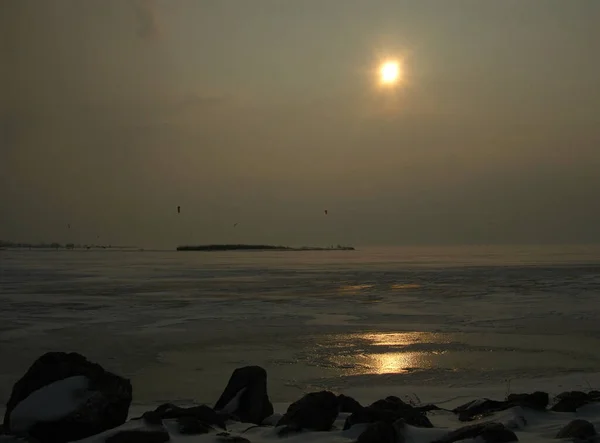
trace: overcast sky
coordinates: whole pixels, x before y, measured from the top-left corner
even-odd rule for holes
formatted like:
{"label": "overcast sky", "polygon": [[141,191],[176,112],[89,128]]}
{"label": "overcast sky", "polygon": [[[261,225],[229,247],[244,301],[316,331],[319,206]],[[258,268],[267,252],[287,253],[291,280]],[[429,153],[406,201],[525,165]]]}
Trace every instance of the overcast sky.
{"label": "overcast sky", "polygon": [[[124,0],[0,0],[0,240],[94,242],[98,236],[106,243],[169,247],[182,243],[227,242],[263,242],[289,244],[563,243],[600,242],[600,61],[598,55],[600,4],[598,0]],[[403,80],[391,89],[378,86],[377,67],[386,57],[402,60]]]}

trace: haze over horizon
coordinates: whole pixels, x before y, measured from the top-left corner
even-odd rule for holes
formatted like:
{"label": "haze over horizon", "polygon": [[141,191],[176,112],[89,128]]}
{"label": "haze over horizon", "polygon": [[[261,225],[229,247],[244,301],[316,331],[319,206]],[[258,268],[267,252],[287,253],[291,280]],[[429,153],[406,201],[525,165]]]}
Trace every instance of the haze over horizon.
{"label": "haze over horizon", "polygon": [[[184,243],[225,242],[307,244],[599,243],[600,237],[600,65],[596,47],[600,37],[598,0],[547,1],[319,0],[285,1],[181,0],[0,0],[0,239],[29,241],[100,242],[168,247]],[[395,88],[379,88],[376,71],[386,58],[401,59],[404,76]]]}

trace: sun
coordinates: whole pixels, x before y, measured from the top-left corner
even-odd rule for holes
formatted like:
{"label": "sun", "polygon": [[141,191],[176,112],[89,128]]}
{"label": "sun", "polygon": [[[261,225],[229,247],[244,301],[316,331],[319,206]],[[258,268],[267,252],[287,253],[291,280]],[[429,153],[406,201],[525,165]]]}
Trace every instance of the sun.
{"label": "sun", "polygon": [[395,61],[387,61],[382,63],[379,70],[380,79],[381,83],[387,85],[391,85],[395,84],[400,80],[401,72],[400,66],[399,62]]}

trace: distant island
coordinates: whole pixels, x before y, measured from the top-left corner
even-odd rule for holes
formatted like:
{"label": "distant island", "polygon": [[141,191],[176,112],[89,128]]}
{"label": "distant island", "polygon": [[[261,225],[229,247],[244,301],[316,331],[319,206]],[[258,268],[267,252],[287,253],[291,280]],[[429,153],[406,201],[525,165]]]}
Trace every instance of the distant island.
{"label": "distant island", "polygon": [[284,246],[262,245],[234,244],[211,244],[209,245],[186,245],[177,247],[177,251],[346,251],[355,250],[355,248],[350,246],[342,246],[340,245],[328,247],[292,247]]}

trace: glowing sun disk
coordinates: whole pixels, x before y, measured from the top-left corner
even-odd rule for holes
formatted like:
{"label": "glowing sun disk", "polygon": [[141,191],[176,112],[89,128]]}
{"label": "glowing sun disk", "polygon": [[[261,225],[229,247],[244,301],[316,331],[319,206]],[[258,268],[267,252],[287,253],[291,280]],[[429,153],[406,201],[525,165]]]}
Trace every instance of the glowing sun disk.
{"label": "glowing sun disk", "polygon": [[380,78],[382,83],[387,84],[392,84],[396,83],[399,79],[400,75],[400,66],[398,62],[394,61],[387,61],[381,65],[379,73],[380,73]]}

